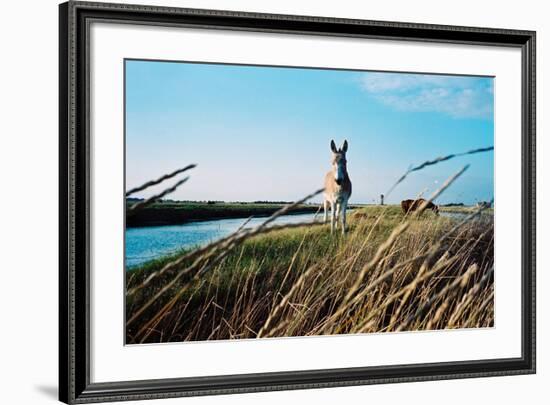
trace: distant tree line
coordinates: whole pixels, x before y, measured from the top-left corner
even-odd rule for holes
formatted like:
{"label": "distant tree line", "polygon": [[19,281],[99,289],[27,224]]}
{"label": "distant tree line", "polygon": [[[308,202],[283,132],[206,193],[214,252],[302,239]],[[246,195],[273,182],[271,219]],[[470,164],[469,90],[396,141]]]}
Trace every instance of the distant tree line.
{"label": "distant tree line", "polygon": [[[164,199],[160,199],[156,201],[159,203],[202,203],[210,205],[217,204],[290,204],[294,201],[272,200],[258,200],[250,202],[244,201],[234,201],[212,200],[182,200]],[[143,201],[145,198],[129,197],[125,200],[129,202],[134,202]]]}

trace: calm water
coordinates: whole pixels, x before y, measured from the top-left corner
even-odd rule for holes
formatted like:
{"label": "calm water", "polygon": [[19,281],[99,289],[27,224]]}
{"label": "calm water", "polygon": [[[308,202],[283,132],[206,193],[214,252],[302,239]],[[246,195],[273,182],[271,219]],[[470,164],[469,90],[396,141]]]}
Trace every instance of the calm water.
{"label": "calm water", "polygon": [[[131,268],[156,258],[173,253],[183,248],[190,248],[205,244],[228,235],[237,230],[246,220],[240,217],[235,219],[224,219],[195,222],[178,225],[170,225],[149,227],[127,228],[126,233],[126,268]],[[274,223],[279,224],[313,221],[315,214],[309,213],[307,214],[287,215],[278,218]],[[461,219],[467,214],[459,213],[440,212],[442,216]],[[246,227],[253,227],[265,221],[265,218],[252,218]],[[322,219],[322,212],[317,218]]]}
{"label": "calm water", "polygon": [[456,212],[444,212],[440,211],[440,215],[443,217],[447,217],[460,220],[464,219],[470,213]]}
{"label": "calm water", "polygon": [[[126,267],[130,268],[144,263],[151,260],[177,251],[183,248],[190,248],[206,244],[214,240],[219,239],[237,230],[247,220],[242,218],[194,222],[178,225],[130,228],[126,229]],[[295,223],[314,220],[314,213],[280,216],[273,224]],[[252,218],[245,227],[254,227],[268,218]],[[318,215],[319,220],[323,215]]]}

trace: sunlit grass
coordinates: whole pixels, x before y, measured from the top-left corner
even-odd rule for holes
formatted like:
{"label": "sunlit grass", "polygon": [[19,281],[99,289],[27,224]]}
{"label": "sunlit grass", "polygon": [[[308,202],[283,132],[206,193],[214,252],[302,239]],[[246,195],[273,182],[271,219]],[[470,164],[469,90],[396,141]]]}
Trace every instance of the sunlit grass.
{"label": "sunlit grass", "polygon": [[[126,297],[127,319],[133,320],[127,324],[127,343],[316,335],[493,326],[493,236],[492,215],[484,215],[447,234],[457,224],[457,220],[426,212],[419,218],[404,218],[398,206],[371,206],[355,210],[349,214],[349,230],[344,237],[338,232],[331,235],[329,225],[284,229],[248,238],[243,243],[221,251],[225,255],[217,262],[210,257],[193,258],[177,267],[183,269],[196,263],[201,272],[182,276],[170,285],[175,276],[172,271],[149,277],[186,252],[153,261],[127,273],[127,289],[138,291]],[[381,247],[396,228],[407,221],[409,226],[380,254]],[[167,285],[168,290],[151,301]],[[137,289],[148,279],[146,287]]]}

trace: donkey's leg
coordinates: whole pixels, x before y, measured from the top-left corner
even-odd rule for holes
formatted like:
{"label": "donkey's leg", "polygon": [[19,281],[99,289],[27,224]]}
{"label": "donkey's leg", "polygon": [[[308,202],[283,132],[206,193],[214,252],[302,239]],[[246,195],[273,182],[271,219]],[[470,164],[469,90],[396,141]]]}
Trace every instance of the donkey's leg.
{"label": "donkey's leg", "polygon": [[324,202],[324,218],[323,223],[326,223],[328,218],[328,206],[329,204],[328,200],[325,199]]}
{"label": "donkey's leg", "polygon": [[336,209],[335,220],[335,229],[338,229],[338,223],[340,215],[341,209],[341,203],[337,201],[335,204]]}
{"label": "donkey's leg", "polygon": [[343,200],[341,206],[341,212],[342,230],[342,234],[344,235],[346,231],[346,215],[347,205],[347,201]]}
{"label": "donkey's leg", "polygon": [[331,234],[333,233],[335,224],[335,202],[331,201],[330,203],[331,207]]}

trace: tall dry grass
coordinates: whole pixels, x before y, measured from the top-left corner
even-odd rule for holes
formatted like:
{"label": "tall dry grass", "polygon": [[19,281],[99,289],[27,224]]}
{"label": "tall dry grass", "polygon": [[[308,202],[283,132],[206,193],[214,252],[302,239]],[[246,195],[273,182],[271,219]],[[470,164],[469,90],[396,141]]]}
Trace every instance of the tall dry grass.
{"label": "tall dry grass", "polygon": [[[481,209],[461,220],[434,216],[430,213],[405,217],[397,206],[384,206],[359,209],[351,215],[349,232],[344,236],[331,235],[328,227],[315,224],[272,225],[273,221],[290,209],[285,207],[256,228],[243,227],[228,237],[192,252],[184,252],[127,273],[126,316],[126,343],[136,343],[318,335],[486,327],[494,325],[493,228],[492,215],[480,215]],[[429,198],[434,199],[463,172],[465,167]],[[323,190],[319,191],[295,203],[300,204]]]}
{"label": "tall dry grass", "polygon": [[[448,234],[456,225],[452,219],[427,217],[416,219],[397,237],[391,237],[396,225],[403,223],[397,208],[387,207],[384,213],[352,217],[351,229],[345,238],[331,236],[326,227],[284,229],[252,238],[231,253],[214,262],[208,260],[199,267],[202,271],[196,277],[181,278],[158,296],[174,278],[164,273],[148,282],[147,286],[128,297],[128,342],[149,342],[351,333],[492,326],[493,322],[492,300],[493,230],[490,218],[468,223]],[[152,273],[143,269],[143,275],[129,273],[130,285],[140,285],[141,278]],[[131,317],[148,302],[152,302],[138,317]]]}

